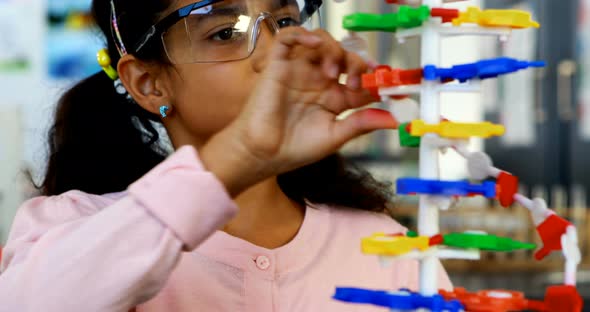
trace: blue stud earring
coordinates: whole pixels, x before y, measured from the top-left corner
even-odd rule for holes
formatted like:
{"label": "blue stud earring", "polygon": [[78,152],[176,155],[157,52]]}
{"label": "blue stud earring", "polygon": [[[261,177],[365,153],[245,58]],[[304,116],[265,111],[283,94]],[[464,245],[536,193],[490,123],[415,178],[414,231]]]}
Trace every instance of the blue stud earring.
{"label": "blue stud earring", "polygon": [[170,107],[166,105],[162,105],[164,106],[160,106],[159,110],[162,117],[163,118],[167,117],[167,113],[170,109]]}

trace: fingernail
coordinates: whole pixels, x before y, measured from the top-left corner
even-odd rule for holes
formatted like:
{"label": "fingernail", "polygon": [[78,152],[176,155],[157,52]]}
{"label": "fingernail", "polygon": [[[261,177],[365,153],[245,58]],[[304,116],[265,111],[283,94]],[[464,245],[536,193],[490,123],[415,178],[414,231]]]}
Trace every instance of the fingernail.
{"label": "fingernail", "polygon": [[329,77],[334,78],[334,79],[338,78],[340,73],[340,69],[338,65],[336,64],[332,64],[329,69]]}

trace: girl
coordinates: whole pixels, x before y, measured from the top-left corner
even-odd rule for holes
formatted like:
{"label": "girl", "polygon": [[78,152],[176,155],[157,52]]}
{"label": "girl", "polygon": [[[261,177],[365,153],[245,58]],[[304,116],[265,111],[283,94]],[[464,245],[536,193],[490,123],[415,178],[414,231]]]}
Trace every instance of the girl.
{"label": "girl", "polygon": [[[106,69],[77,84],[61,98],[49,137],[51,151],[47,172],[41,188],[43,196],[29,200],[18,211],[5,252],[0,275],[0,311],[181,311],[369,311],[373,308],[342,304],[330,299],[336,285],[391,289],[417,287],[417,263],[406,259],[382,270],[376,257],[364,256],[358,252],[359,239],[375,232],[402,232],[406,230],[383,213],[387,199],[386,188],[361,171],[348,167],[335,152],[346,142],[371,130],[396,128],[396,122],[387,112],[365,109],[342,120],[336,118],[342,111],[367,105],[371,98],[359,88],[360,75],[369,68],[357,55],[346,52],[325,31],[310,32],[299,26],[312,23],[322,2],[315,0],[152,0],[94,0],[93,14],[107,41],[108,55],[117,71],[101,59]],[[156,123],[162,123],[175,151],[168,158]],[[439,285],[447,289],[451,285],[443,271]],[[346,85],[338,83],[339,74],[347,74]]]}

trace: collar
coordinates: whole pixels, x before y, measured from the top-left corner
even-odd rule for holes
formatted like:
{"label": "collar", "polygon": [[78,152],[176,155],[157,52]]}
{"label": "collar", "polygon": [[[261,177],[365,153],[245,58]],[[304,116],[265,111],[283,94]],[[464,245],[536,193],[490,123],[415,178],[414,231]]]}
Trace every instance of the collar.
{"label": "collar", "polygon": [[274,279],[283,274],[303,268],[319,253],[319,249],[324,245],[328,237],[329,221],[329,209],[315,204],[313,208],[306,204],[305,214],[302,225],[296,235],[289,243],[274,249],[269,249],[255,245],[242,239],[230,235],[222,231],[217,231],[194,251],[204,256],[233,267],[250,272],[265,279]]}

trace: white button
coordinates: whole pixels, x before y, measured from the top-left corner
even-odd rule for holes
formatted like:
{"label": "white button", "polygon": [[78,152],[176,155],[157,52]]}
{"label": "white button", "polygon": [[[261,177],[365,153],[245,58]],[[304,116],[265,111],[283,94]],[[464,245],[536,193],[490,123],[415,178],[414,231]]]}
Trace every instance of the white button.
{"label": "white button", "polygon": [[258,256],[255,261],[257,266],[259,269],[264,270],[268,269],[270,265],[270,261],[268,257],[264,256]]}

